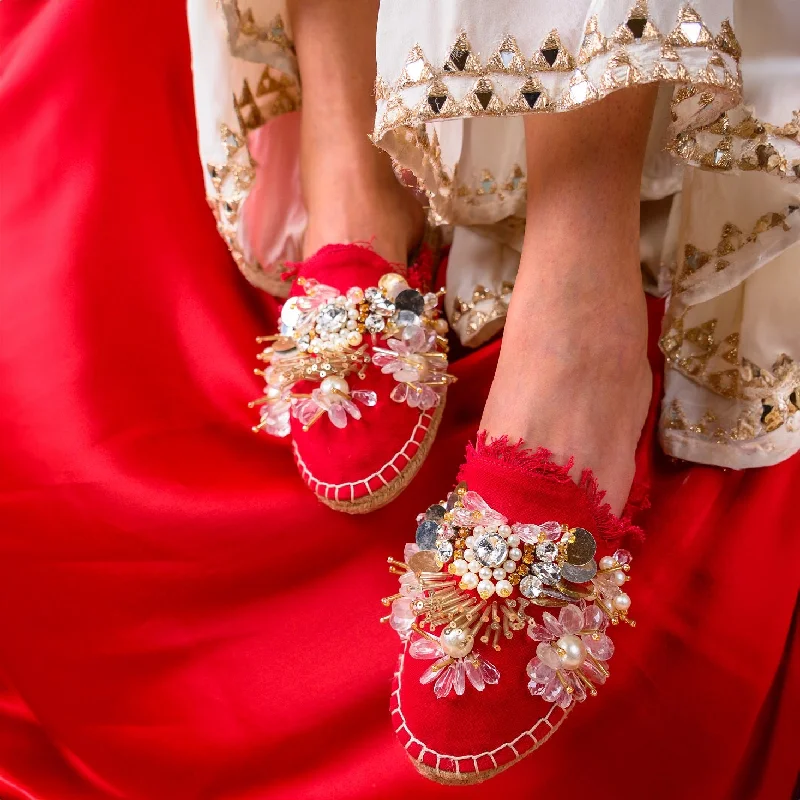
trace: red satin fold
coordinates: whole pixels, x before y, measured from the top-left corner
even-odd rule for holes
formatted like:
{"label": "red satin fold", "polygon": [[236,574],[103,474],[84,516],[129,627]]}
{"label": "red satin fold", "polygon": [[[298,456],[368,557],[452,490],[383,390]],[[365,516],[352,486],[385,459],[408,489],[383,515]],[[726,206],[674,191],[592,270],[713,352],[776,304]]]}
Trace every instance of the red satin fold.
{"label": "red satin fold", "polygon": [[[387,706],[398,641],[378,621],[381,597],[394,591],[384,560],[410,538],[415,515],[452,486],[466,442],[474,436],[496,361],[497,342],[461,359],[442,428],[430,460],[398,503],[364,519],[342,516],[317,503],[297,476],[287,444],[251,434],[247,402],[261,391],[252,370],[255,336],[274,328],[275,304],[239,277],[205,203],[195,141],[184,2],[86,0],[4,0],[0,5],[0,267],[0,668],[7,686],[0,697],[0,798],[46,800],[262,800],[440,798],[454,793],[420,779],[395,741]],[[614,659],[615,677],[547,746],[547,758],[516,766],[490,786],[498,796],[553,796],[569,781],[577,795],[598,798],[788,798],[796,773],[797,637],[793,622],[800,555],[796,526],[797,459],[769,469],[744,473],[667,462],[653,447],[653,505],[630,589],[637,626]],[[459,791],[462,798],[485,797],[488,786]]]}

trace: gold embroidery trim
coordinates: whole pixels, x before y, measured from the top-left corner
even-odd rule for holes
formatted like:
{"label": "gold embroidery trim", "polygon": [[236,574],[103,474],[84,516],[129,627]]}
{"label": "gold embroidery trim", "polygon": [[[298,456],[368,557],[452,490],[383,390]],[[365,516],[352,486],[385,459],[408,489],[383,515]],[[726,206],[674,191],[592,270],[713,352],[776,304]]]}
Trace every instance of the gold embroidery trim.
{"label": "gold embroidery trim", "polygon": [[[536,52],[526,59],[513,36],[508,35],[483,65],[474,52],[465,32],[460,34],[439,69],[433,66],[418,44],[410,51],[398,80],[391,87],[380,77],[380,98],[389,101],[372,137],[377,140],[395,127],[420,125],[433,120],[465,116],[496,116],[573,108],[595,100],[616,89],[657,80],[685,83],[693,80],[726,90],[738,98],[741,88],[738,61],[741,50],[730,23],[725,20],[714,38],[698,14],[689,5],[683,8],[672,31],[664,37],[648,17],[646,1],[639,0],[630,11],[628,19],[607,38],[600,33],[595,15],[588,21],[578,53],[574,56],[563,46],[557,29],[550,32]],[[661,42],[660,58],[649,74],[626,49],[639,41],[646,43]],[[569,86],[557,97],[549,97],[533,73],[571,72]],[[705,48],[711,53],[706,65],[693,76],[682,62],[677,48]],[[472,76],[479,79],[459,104],[448,91],[446,80],[451,76]],[[519,77],[520,86],[506,102],[498,96],[491,78],[510,75]],[[613,53],[597,85],[593,84],[582,68],[595,58],[609,52]],[[406,88],[427,84],[426,96],[413,109],[406,106],[401,95]],[[733,76],[720,53],[731,58],[736,69]]]}
{"label": "gold embroidery trim", "polygon": [[[467,334],[473,334],[489,322],[506,316],[513,288],[513,283],[504,281],[497,292],[482,285],[476,285],[469,301],[456,296],[452,312],[450,316],[452,324],[456,326],[463,318]],[[487,308],[478,310],[477,306],[491,300],[491,305]]]}
{"label": "gold embroidery trim", "polygon": [[687,289],[689,280],[709,264],[713,263],[715,272],[719,272],[728,268],[731,262],[726,258],[749,244],[757,242],[760,235],[775,228],[779,227],[788,232],[792,228],[785,219],[800,207],[796,205],[790,205],[782,212],[769,212],[758,218],[750,232],[746,236],[741,229],[732,223],[727,223],[723,226],[718,244],[711,251],[705,251],[691,244],[684,245],[684,256],[674,280],[674,291],[679,292]]}
{"label": "gold embroidery trim", "polygon": [[720,339],[716,338],[717,319],[712,319],[691,327],[685,327],[684,314],[672,322],[660,339],[659,343],[667,364],[695,382],[726,398],[753,401],[772,394],[794,390],[800,383],[800,366],[786,355],[781,355],[769,369],[757,365],[739,354],[739,333],[735,331]]}

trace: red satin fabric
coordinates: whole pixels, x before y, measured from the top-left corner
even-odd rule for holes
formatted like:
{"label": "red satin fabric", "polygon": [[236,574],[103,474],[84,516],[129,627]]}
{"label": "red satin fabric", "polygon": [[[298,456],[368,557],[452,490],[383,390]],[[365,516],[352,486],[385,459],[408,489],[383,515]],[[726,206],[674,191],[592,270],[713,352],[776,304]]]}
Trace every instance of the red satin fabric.
{"label": "red satin fabric", "polygon": [[[287,444],[252,435],[246,402],[260,391],[252,372],[255,335],[273,327],[275,304],[238,276],[205,204],[196,150],[183,2],[112,3],[107,0],[4,0],[0,6],[0,129],[2,290],[0,294],[0,672],[0,797],[69,800],[119,798],[185,800],[441,798],[455,793],[419,778],[394,740],[387,699],[399,643],[378,622],[380,597],[394,591],[383,560],[408,538],[415,514],[450,487],[467,441],[474,434],[497,356],[497,344],[463,357],[434,453],[400,502],[366,518],[346,518],[316,503],[295,472]],[[638,626],[614,657],[615,679],[541,751],[488,786],[459,790],[463,798],[565,792],[598,798],[787,798],[798,766],[792,718],[799,705],[796,612],[798,548],[794,501],[800,470],[798,460],[747,474],[657,460],[647,542],[638,555],[631,589]]]}

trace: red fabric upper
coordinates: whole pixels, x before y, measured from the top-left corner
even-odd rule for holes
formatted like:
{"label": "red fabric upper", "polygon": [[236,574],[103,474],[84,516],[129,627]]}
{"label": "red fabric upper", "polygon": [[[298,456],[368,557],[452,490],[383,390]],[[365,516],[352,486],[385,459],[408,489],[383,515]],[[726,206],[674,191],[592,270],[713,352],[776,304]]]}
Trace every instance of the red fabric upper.
{"label": "red fabric upper", "polygon": [[[352,375],[349,379],[351,389],[371,390],[376,392],[379,402],[373,407],[359,406],[362,416],[361,420],[350,419],[344,429],[337,429],[325,415],[305,432],[297,419],[292,419],[292,432],[301,473],[314,492],[335,500],[354,500],[381,488],[394,479],[416,453],[431,422],[433,411],[425,412],[391,400],[389,395],[396,383],[392,375],[383,375],[377,367],[368,366],[363,381]],[[387,272],[405,273],[405,267],[390,264],[367,246],[350,244],[326,246],[297,267],[297,275],[335,287],[343,293],[355,285],[363,289],[377,285],[380,277]],[[310,392],[317,384],[302,382],[295,387],[298,392]],[[293,295],[304,295],[303,287],[296,281],[291,291]]]}
{"label": "red fabric upper", "polygon": [[[436,699],[432,684],[422,685],[418,679],[431,663],[404,655],[399,696],[393,696],[393,720],[405,719],[406,725],[397,735],[412,757],[419,758],[427,765],[449,771],[482,771],[507,763],[534,746],[534,738],[519,736],[534,727],[553,705],[530,695],[527,686],[526,664],[535,656],[536,644],[521,630],[510,641],[502,640],[500,652],[480,643],[475,650],[500,669],[500,681],[478,693],[469,684],[464,695]],[[598,558],[614,551],[609,541],[640,532],[629,520],[616,518],[607,507],[590,471],[585,471],[577,485],[568,474],[572,464],[556,465],[546,450],[531,451],[502,439],[489,442],[482,432],[475,446],[470,445],[458,477],[490,505],[509,519],[509,523],[541,523],[553,520],[592,531],[598,539]],[[619,649],[623,651],[632,632],[623,624],[609,631]],[[472,762],[441,762],[441,755],[477,757]],[[550,728],[543,722],[533,736],[540,740]],[[563,716],[561,709],[552,709],[551,722]],[[599,698],[588,698],[586,702],[598,702],[606,687],[599,687]],[[540,619],[543,610],[528,610]]]}
{"label": "red fabric upper", "polygon": [[[239,276],[205,202],[194,125],[184,2],[84,0],[1,0],[0,5],[0,508],[0,796],[5,800],[463,800],[564,796],[609,800],[770,800],[790,797],[797,772],[797,709],[800,705],[800,637],[794,619],[800,558],[796,505],[800,458],[763,470],[739,472],[670,461],[652,443],[644,453],[655,462],[646,543],[636,554],[630,588],[638,628],[619,632],[611,682],[568,719],[546,748],[485,786],[447,789],[420,778],[395,740],[387,702],[399,642],[377,619],[385,611],[375,599],[396,591],[384,558],[401,553],[418,512],[451,488],[467,441],[474,439],[497,359],[497,342],[459,359],[444,424],[418,478],[392,506],[362,518],[338,513],[317,502],[296,474],[288,441],[250,433],[253,415],[246,405],[262,388],[252,372],[254,338],[275,329],[277,304]],[[655,344],[663,304],[651,301],[652,364],[662,369]],[[286,538],[297,548],[287,562]]]}

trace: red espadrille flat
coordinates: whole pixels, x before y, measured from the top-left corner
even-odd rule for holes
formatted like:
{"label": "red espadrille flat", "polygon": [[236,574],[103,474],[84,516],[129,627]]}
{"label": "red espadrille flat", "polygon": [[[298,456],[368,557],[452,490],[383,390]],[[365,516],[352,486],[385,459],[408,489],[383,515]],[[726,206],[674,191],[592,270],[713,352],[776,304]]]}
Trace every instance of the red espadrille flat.
{"label": "red espadrille flat", "polygon": [[608,629],[622,622],[634,626],[628,615],[631,599],[622,587],[628,579],[630,552],[616,547],[624,536],[641,534],[627,515],[613,517],[589,471],[576,484],[568,475],[572,465],[558,466],[545,449],[532,453],[502,440],[488,443],[484,435],[469,449],[454,492],[419,516],[415,543],[407,544],[403,561],[389,560],[390,570],[400,576],[400,593],[382,601],[393,608],[387,620],[404,642],[391,698],[392,725],[416,768],[426,777],[446,785],[483,782],[520,761],[546,742],[577,705],[597,693],[609,677],[608,662],[615,650]]}
{"label": "red espadrille flat", "polygon": [[322,502],[335,509],[351,513],[367,513],[391,502],[407,485],[423,463],[433,441],[444,409],[446,388],[453,379],[447,372],[447,323],[438,313],[439,296],[423,285],[426,270],[416,261],[407,271],[390,264],[366,246],[352,244],[325,247],[300,265],[292,294],[282,309],[280,333],[258,340],[269,344],[258,357],[268,364],[261,373],[266,380],[265,396],[250,405],[261,405],[261,423],[255,428],[277,436],[292,436],[295,461],[305,482]]}

